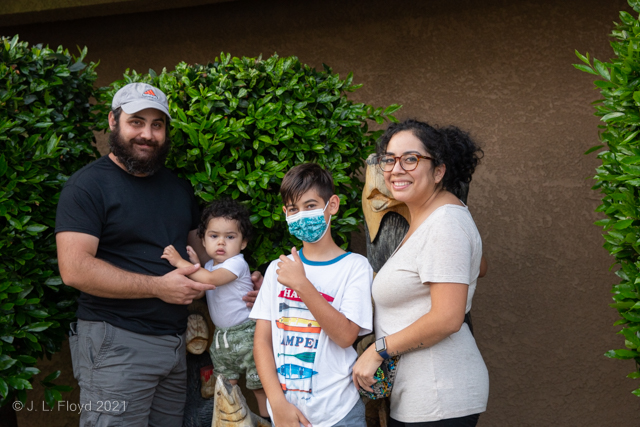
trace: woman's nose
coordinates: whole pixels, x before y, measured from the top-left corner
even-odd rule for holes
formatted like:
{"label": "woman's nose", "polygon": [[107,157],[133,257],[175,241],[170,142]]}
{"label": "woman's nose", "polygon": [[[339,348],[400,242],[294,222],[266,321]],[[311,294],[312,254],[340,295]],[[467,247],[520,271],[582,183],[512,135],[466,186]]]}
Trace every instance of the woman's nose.
{"label": "woman's nose", "polygon": [[395,159],[396,161],[393,168],[391,172],[395,174],[403,173],[405,172],[403,168],[401,166],[401,160],[399,159]]}

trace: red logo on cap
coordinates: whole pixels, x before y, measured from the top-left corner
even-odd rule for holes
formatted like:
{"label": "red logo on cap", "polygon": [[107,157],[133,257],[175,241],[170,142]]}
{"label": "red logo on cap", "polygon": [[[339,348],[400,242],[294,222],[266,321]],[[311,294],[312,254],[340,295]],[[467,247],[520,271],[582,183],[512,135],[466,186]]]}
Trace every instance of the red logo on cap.
{"label": "red logo on cap", "polygon": [[152,91],[154,90],[150,89],[143,93],[146,95],[149,95],[155,97],[156,97],[156,94]]}

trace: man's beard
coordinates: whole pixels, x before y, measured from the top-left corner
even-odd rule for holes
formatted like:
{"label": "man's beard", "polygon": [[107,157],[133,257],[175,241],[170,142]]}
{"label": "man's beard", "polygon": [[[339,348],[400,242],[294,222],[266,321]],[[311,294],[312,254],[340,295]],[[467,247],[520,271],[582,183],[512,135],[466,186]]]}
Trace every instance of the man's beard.
{"label": "man's beard", "polygon": [[[135,175],[150,176],[163,167],[167,156],[170,150],[171,141],[167,134],[164,144],[160,145],[156,142],[137,138],[129,141],[124,141],[121,136],[119,127],[117,124],[116,127],[109,135],[109,143],[111,151],[130,174]],[[142,142],[155,148],[154,152],[143,158],[137,156],[133,146],[137,142]]]}

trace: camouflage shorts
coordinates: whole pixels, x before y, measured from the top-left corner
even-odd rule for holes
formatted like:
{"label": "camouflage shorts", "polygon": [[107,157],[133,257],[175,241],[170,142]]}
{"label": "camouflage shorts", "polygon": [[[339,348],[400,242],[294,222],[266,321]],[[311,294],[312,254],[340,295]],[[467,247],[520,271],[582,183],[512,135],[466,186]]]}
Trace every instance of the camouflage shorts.
{"label": "camouflage shorts", "polygon": [[215,373],[223,375],[231,380],[235,380],[239,379],[241,373],[246,373],[246,388],[252,390],[263,388],[258,376],[253,354],[253,340],[255,329],[255,321],[248,320],[242,324],[226,328],[217,328],[214,332],[212,345],[209,350],[213,364]]}

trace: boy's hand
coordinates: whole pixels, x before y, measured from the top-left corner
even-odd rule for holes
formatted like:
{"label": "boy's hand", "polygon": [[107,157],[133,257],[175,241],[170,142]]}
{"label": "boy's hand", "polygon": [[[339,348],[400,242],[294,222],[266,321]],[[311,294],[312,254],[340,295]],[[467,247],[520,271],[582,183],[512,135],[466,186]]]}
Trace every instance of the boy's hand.
{"label": "boy's hand", "polygon": [[172,266],[177,267],[177,265],[182,259],[182,258],[175,248],[171,245],[169,245],[164,249],[163,254],[160,258],[167,259]]}
{"label": "boy's hand", "polygon": [[199,264],[200,262],[198,256],[195,251],[191,246],[187,245],[186,250],[188,255],[189,261],[193,264]]}
{"label": "boy's hand", "polygon": [[280,262],[277,264],[278,268],[276,271],[278,278],[278,282],[291,289],[297,292],[304,283],[307,282],[303,264],[295,247],[293,247],[291,251],[293,258],[293,260],[284,255],[279,256]]}
{"label": "boy's hand", "polygon": [[284,399],[282,399],[279,403],[272,407],[273,413],[273,421],[275,426],[282,427],[299,427],[301,423],[306,427],[312,427],[311,423],[307,420],[298,408]]}

